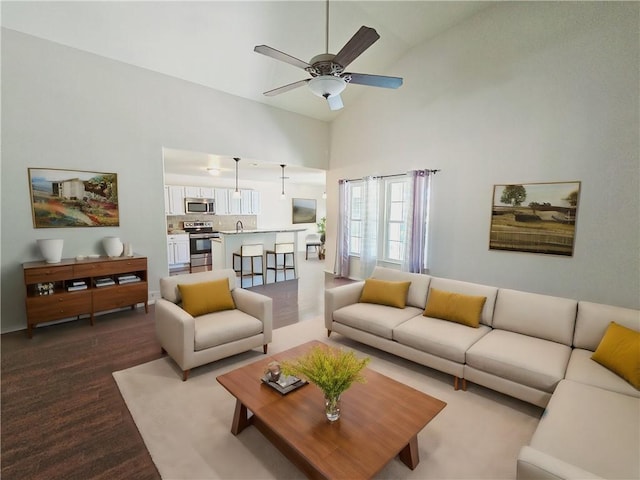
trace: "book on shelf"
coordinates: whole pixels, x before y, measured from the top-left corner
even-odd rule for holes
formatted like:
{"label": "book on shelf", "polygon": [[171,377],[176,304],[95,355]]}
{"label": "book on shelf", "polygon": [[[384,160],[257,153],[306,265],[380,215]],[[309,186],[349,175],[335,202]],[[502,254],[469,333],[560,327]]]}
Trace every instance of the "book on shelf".
{"label": "book on shelf", "polygon": [[101,277],[103,278],[99,278],[95,279],[95,286],[99,288],[100,287],[108,286],[111,285],[115,285],[115,281],[110,277]]}
{"label": "book on shelf", "polygon": [[126,275],[119,275],[118,278],[119,281],[124,280],[138,279],[140,278],[136,275],[132,274],[128,274]]}
{"label": "book on shelf", "polygon": [[87,285],[85,284],[81,285],[78,285],[70,286],[66,289],[69,291],[76,291],[83,290],[87,289]]}
{"label": "book on shelf", "polygon": [[123,279],[119,277],[118,279],[118,283],[122,285],[123,284],[134,283],[139,282],[141,281],[140,277],[135,276],[137,277],[131,278]]}
{"label": "book on shelf", "polygon": [[86,285],[85,281],[84,280],[80,280],[78,281],[74,281],[72,282],[72,286],[75,286]]}

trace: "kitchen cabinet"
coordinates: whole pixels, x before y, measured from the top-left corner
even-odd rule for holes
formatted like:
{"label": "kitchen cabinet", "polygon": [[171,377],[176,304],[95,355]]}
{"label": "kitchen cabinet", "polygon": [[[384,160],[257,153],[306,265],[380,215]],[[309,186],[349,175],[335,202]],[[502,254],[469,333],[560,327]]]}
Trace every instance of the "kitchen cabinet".
{"label": "kitchen cabinet", "polygon": [[244,215],[256,215],[260,214],[260,192],[253,190],[242,190],[241,193],[242,198],[241,207],[241,213]]}
{"label": "kitchen cabinet", "polygon": [[185,186],[165,186],[165,209],[167,215],[185,215],[184,202],[184,198],[213,198],[215,201],[215,215],[257,215],[261,213],[261,201],[260,192],[253,190],[240,190],[241,198],[234,198],[233,196],[235,189]]}
{"label": "kitchen cabinet", "polygon": [[185,207],[184,203],[185,195],[185,187],[179,186],[165,186],[165,211],[167,215],[185,215]]}
{"label": "kitchen cabinet", "polygon": [[216,207],[216,215],[230,215],[230,195],[232,191],[228,189],[224,188],[214,188],[214,196]]}
{"label": "kitchen cabinet", "polygon": [[48,264],[43,261],[28,262],[23,264],[24,282],[26,290],[26,305],[28,336],[32,338],[34,326],[40,323],[80,316],[84,314],[90,315],[90,322],[93,326],[95,312],[137,305],[143,303],[148,314],[147,257],[99,257],[85,260],[63,259],[57,264]]}
{"label": "kitchen cabinet", "polygon": [[182,265],[190,263],[190,251],[189,234],[173,234],[167,236],[167,242],[168,262],[169,266],[176,265]]}
{"label": "kitchen cabinet", "polygon": [[188,198],[214,198],[214,188],[205,187],[201,187],[185,186],[184,189],[184,196]]}

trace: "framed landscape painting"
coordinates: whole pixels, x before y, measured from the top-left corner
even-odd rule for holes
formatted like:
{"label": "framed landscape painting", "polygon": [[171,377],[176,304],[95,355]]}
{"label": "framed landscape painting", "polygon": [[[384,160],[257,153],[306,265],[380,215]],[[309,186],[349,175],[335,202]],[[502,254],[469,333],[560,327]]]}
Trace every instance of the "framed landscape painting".
{"label": "framed landscape painting", "polygon": [[118,192],[117,185],[117,174],[85,171],[56,169],[28,168],[33,224],[35,228],[88,227],[119,226]]}
{"label": "framed landscape painting", "polygon": [[316,223],[316,199],[308,199],[292,198],[292,224]]}
{"label": "framed landscape painting", "polygon": [[576,220],[579,206],[580,182],[567,182],[494,185],[489,248],[493,249],[569,256],[573,255],[575,236]]}

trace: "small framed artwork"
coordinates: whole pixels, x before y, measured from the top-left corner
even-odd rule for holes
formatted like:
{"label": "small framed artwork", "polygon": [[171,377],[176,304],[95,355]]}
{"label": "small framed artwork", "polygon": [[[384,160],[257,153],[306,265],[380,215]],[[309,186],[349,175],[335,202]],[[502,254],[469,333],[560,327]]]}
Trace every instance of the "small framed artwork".
{"label": "small framed artwork", "polygon": [[573,256],[581,182],[565,182],[495,185],[493,191],[489,249],[570,256]]}
{"label": "small framed artwork", "polygon": [[35,228],[91,227],[119,226],[118,190],[117,185],[117,174],[87,171],[56,169],[28,168],[33,224]]}
{"label": "small framed artwork", "polygon": [[316,223],[316,199],[308,199],[292,198],[292,223],[297,224]]}

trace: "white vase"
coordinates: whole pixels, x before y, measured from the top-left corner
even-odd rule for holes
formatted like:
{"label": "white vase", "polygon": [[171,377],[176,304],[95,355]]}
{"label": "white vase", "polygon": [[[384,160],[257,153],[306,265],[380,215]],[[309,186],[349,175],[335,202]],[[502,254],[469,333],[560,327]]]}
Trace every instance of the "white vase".
{"label": "white vase", "polygon": [[46,263],[58,263],[61,261],[64,239],[38,239],[37,242],[39,248],[42,255],[45,259]]}
{"label": "white vase", "polygon": [[106,252],[109,257],[117,257],[121,255],[123,251],[123,245],[119,238],[120,237],[105,237],[103,240],[103,246]]}

